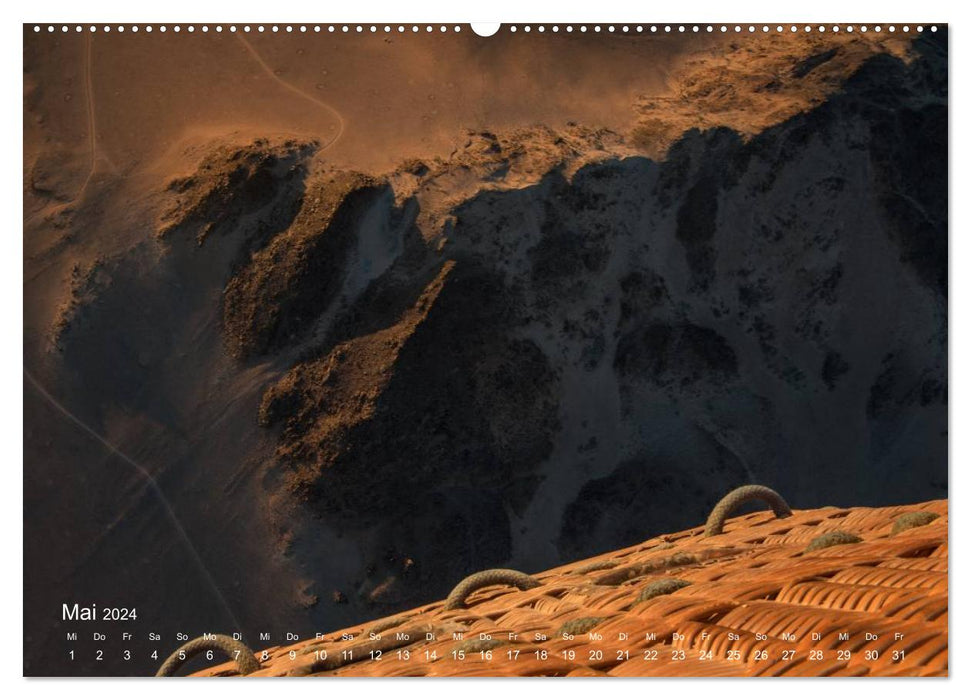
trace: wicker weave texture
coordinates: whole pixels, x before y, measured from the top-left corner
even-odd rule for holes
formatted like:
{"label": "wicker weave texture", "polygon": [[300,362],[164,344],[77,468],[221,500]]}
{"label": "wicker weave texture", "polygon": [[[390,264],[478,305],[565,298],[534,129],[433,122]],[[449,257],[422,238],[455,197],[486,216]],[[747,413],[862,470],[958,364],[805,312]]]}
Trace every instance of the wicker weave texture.
{"label": "wicker weave texture", "polygon": [[[534,575],[541,585],[525,591],[509,586],[488,586],[470,594],[463,609],[446,610],[442,601],[396,615],[391,627],[372,622],[324,635],[323,639],[266,649],[268,658],[254,675],[437,676],[942,676],[948,671],[948,501],[879,508],[826,508],[796,512],[780,521],[769,510],[729,519],[722,534],[704,538],[702,527],[654,538],[628,548]],[[805,551],[811,541],[833,531],[852,533],[863,541]],[[931,522],[892,534],[899,516],[920,511],[938,514]],[[638,601],[646,587],[667,578],[688,582],[688,586],[655,586],[669,592]],[[197,675],[234,675],[235,667],[227,662]],[[383,628],[377,641],[366,632]]]}

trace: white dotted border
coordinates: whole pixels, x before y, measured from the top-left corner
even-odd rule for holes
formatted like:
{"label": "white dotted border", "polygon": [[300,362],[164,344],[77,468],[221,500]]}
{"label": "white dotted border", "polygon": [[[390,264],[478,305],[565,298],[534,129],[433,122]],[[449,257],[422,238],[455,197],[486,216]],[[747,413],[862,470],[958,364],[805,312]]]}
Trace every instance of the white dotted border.
{"label": "white dotted border", "polygon": [[142,31],[148,33],[155,31],[163,33],[168,32],[222,32],[291,33],[364,33],[419,32],[423,30],[429,33],[436,31],[443,33],[450,32],[458,33],[462,31],[462,26],[402,25],[220,25],[189,25],[33,25],[33,31],[37,33],[44,32],[53,33],[58,31],[65,33],[73,31],[77,33],[85,32],[122,33],[127,31],[135,33]]}
{"label": "white dotted border", "polygon": [[[907,33],[911,31],[922,32],[928,29],[933,32],[938,32],[938,25],[783,25],[778,25],[603,25],[568,25],[562,27],[555,25],[549,27],[549,31],[556,32],[563,30],[567,32],[601,32],[605,30],[610,33],[725,33],[729,32],[740,33],[780,33],[787,32],[794,33],[802,31],[806,33],[831,31],[835,33],[842,31],[850,33],[857,31],[865,33],[869,31],[878,32],[886,31],[892,33],[898,30]],[[545,32],[548,28],[543,25],[525,25],[521,27],[512,24],[507,30],[514,33],[520,30],[528,33],[532,31]]]}
{"label": "white dotted border", "polygon": [[[294,33],[404,33],[460,32],[464,30],[458,25],[220,25],[33,25],[34,33],[76,32],[140,32],[150,33],[154,31],[165,33],[169,31],[195,33],[221,32]],[[886,32],[938,31],[938,25],[711,25],[564,25],[505,25],[501,28],[511,33],[535,31],[541,33],[575,32],[642,33],[725,33],[814,32]]]}

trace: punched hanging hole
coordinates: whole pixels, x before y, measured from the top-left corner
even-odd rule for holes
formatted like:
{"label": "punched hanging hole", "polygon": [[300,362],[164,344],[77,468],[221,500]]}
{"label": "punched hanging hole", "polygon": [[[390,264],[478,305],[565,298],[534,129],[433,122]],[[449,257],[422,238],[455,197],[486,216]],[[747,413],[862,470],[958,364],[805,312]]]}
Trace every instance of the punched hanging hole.
{"label": "punched hanging hole", "polygon": [[472,22],[472,31],[478,36],[486,37],[491,36],[497,32],[502,25],[497,22]]}

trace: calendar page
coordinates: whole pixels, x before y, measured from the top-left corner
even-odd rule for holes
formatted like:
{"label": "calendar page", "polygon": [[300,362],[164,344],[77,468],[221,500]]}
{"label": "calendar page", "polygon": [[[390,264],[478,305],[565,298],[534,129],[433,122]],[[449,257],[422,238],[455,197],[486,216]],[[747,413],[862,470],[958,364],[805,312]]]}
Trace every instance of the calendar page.
{"label": "calendar page", "polygon": [[946,24],[316,24],[224,24],[24,24],[23,29],[23,583],[25,676],[627,676],[948,676],[948,32]]}

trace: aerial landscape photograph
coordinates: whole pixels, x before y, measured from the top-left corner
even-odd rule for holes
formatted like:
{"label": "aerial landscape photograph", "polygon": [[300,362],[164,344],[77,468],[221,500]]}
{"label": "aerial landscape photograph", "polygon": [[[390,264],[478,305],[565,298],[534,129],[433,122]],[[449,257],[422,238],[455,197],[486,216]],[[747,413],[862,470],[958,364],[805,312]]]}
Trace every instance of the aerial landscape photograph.
{"label": "aerial landscape photograph", "polygon": [[489,37],[464,24],[25,24],[23,31],[23,676],[948,676],[948,210],[948,25],[796,25],[504,24]]}

